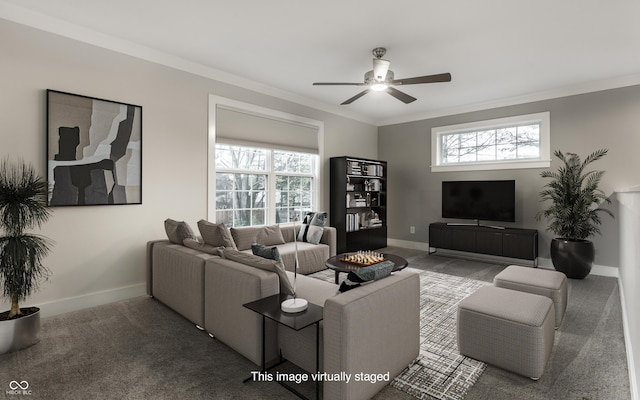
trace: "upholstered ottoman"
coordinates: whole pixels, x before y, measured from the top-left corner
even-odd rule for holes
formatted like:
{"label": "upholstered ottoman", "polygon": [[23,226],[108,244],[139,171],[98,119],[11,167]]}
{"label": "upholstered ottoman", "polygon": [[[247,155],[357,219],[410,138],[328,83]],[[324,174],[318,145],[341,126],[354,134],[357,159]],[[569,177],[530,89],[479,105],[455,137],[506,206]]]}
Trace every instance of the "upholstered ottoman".
{"label": "upholstered ottoman", "polygon": [[567,279],[565,274],[556,271],[512,265],[510,265],[494,277],[494,286],[536,294],[548,297],[553,301],[555,310],[555,326],[559,327],[564,317],[567,305]]}
{"label": "upholstered ottoman", "polygon": [[460,302],[457,311],[457,342],[459,352],[464,355],[528,377],[535,380],[539,379],[543,372],[554,344],[554,304],[548,297],[491,286],[484,286]]}

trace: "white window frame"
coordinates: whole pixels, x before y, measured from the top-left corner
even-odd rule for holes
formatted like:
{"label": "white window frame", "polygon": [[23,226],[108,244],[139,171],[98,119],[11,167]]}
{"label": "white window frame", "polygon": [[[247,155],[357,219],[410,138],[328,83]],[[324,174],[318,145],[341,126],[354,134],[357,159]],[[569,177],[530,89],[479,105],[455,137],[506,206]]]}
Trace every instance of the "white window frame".
{"label": "white window frame", "polygon": [[[225,168],[217,168],[216,173],[264,175],[266,181],[265,190],[266,194],[265,205],[265,224],[269,225],[277,223],[276,184],[278,176],[298,177],[311,178],[312,184],[310,189],[311,195],[310,199],[311,203],[309,212],[317,208],[317,195],[316,191],[317,187],[318,156],[312,153],[306,153],[299,151],[289,151],[293,153],[307,154],[311,156],[311,171],[307,173],[303,172],[275,171],[275,155],[276,151],[282,151],[287,152],[287,150],[276,149],[263,146],[235,145],[222,143],[219,145],[257,149],[265,151],[266,155],[266,162],[264,170]],[[290,222],[284,222],[280,224],[284,225]],[[299,215],[299,220],[303,217]]]}
{"label": "white window frame", "polygon": [[[551,163],[550,144],[550,112],[538,113],[459,124],[431,128],[431,172],[471,171],[509,169],[536,168],[549,168]],[[463,133],[518,126],[528,124],[540,124],[540,158],[531,158],[452,163],[442,164],[442,136],[459,133]]]}
{"label": "white window frame", "polygon": [[[320,184],[323,178],[320,164],[324,154],[324,122],[304,117],[227,98],[210,94],[209,98],[208,119],[208,159],[207,192],[207,221],[216,222],[216,163],[215,159],[216,135],[216,111],[217,107],[233,109],[259,116],[274,118],[283,121],[317,127],[318,152],[314,169],[313,194],[312,204],[316,208],[320,207]],[[275,224],[275,200],[270,207],[273,211],[268,210],[267,221],[273,221],[268,223]],[[275,199],[275,179],[270,179],[268,190],[273,193]],[[272,158],[268,161],[272,163]]]}

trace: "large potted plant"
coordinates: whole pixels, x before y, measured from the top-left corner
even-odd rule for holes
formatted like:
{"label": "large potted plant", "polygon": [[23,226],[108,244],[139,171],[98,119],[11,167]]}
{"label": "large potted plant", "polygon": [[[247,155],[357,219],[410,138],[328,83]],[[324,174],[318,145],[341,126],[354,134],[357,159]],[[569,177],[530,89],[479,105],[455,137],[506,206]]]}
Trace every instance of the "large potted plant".
{"label": "large potted plant", "polygon": [[554,154],[563,163],[556,172],[550,171],[541,172],[542,177],[551,179],[540,193],[541,201],[549,202],[547,208],[536,213],[537,221],[544,217],[551,222],[548,229],[557,235],[551,242],[551,257],[555,269],[566,274],[568,278],[584,279],[591,271],[595,253],[593,243],[588,239],[595,234],[599,234],[601,222],[600,214],[605,213],[613,217],[613,212],[600,206],[604,203],[610,204],[611,200],[598,187],[604,171],[591,171],[585,172],[585,168],[590,164],[598,160],[607,154],[608,149],[600,149],[590,154],[583,160],[575,153],[563,153],[557,149]]}
{"label": "large potted plant", "polygon": [[36,343],[39,339],[40,323],[40,311],[38,307],[20,308],[19,303],[35,291],[40,280],[48,276],[48,269],[41,263],[50,250],[50,241],[45,237],[25,232],[35,227],[40,227],[50,217],[50,209],[47,205],[48,184],[36,174],[32,166],[22,161],[14,164],[5,158],[0,164],[0,288],[2,296],[10,301],[11,309],[0,314],[0,354],[21,349]]}

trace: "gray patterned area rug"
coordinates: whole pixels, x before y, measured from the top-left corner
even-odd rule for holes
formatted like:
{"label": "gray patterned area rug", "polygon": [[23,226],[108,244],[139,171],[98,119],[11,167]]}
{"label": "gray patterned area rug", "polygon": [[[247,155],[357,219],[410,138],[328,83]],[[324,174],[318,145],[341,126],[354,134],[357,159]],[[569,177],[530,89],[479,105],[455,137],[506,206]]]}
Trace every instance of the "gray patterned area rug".
{"label": "gray patterned area rug", "polygon": [[[467,391],[475,382],[485,369],[485,363],[460,355],[457,349],[456,338],[456,317],[457,305],[460,301],[480,287],[490,283],[472,279],[409,268],[420,274],[421,318],[420,353],[418,359],[391,382],[391,386],[420,399],[463,400]],[[309,276],[334,283],[334,270],[324,270]],[[342,280],[347,274],[340,274]]]}

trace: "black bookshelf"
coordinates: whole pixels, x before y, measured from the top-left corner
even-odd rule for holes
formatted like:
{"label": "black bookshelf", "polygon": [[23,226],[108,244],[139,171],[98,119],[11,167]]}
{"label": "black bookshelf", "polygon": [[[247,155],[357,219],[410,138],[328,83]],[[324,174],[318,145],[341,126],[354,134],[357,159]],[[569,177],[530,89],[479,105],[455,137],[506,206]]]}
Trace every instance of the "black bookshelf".
{"label": "black bookshelf", "polygon": [[387,182],[387,163],[383,161],[344,156],[330,158],[330,216],[331,226],[335,227],[337,232],[337,253],[363,250],[372,250],[386,247],[387,243],[387,196],[386,192]]}

